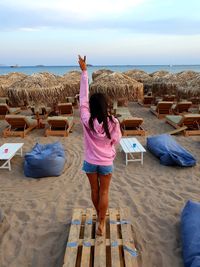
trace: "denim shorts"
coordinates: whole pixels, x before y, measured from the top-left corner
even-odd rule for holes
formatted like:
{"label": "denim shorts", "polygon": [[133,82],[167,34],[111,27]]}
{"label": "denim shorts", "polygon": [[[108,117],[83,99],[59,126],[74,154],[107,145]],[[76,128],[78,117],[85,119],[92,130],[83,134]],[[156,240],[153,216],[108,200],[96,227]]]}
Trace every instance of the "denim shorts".
{"label": "denim shorts", "polygon": [[100,165],[97,165],[89,163],[86,161],[84,161],[83,164],[82,170],[86,172],[87,173],[97,173],[103,175],[107,175],[111,173],[112,173],[113,169],[113,165],[104,166]]}

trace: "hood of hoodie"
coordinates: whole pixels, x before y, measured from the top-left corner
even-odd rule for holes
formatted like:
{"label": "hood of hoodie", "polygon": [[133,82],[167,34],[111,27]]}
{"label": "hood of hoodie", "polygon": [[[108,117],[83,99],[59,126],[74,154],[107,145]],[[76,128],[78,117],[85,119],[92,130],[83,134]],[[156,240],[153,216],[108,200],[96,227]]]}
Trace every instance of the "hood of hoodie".
{"label": "hood of hoodie", "polygon": [[[103,123],[104,122],[99,123],[97,119],[94,119],[93,124],[94,124],[94,128],[95,132],[93,132],[93,135],[96,136],[100,137],[105,138],[106,134],[104,130]],[[113,121],[111,121],[108,117],[108,128],[110,133],[111,133],[115,125],[116,120],[117,119],[113,117]]]}

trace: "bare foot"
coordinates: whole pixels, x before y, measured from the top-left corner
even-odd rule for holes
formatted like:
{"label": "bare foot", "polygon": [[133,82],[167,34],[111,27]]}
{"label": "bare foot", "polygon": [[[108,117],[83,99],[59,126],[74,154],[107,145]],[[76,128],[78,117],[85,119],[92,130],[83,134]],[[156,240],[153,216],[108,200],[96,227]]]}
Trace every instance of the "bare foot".
{"label": "bare foot", "polygon": [[102,236],[103,236],[104,232],[104,228],[105,222],[104,220],[101,220],[98,225],[98,227],[96,233],[97,235]]}

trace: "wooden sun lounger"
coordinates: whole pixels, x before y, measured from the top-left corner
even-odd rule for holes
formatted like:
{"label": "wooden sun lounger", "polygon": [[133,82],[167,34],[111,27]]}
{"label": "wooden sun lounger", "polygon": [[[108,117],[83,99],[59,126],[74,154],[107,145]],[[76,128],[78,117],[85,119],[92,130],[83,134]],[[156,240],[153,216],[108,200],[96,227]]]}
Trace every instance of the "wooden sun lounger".
{"label": "wooden sun lounger", "polygon": [[172,115],[166,116],[166,123],[170,124],[172,126],[176,129],[179,129],[183,127],[187,127],[186,128],[183,132],[185,136],[200,135],[200,114],[185,114],[183,115]]}
{"label": "wooden sun lounger", "polygon": [[59,115],[64,116],[62,115],[73,116],[73,107],[72,103],[62,103],[58,104],[58,107]]}
{"label": "wooden sun lounger", "polygon": [[9,124],[9,125],[3,132],[3,137],[15,136],[19,136],[23,138],[32,130],[37,127],[37,120],[35,120],[30,117],[22,115],[7,115],[6,114],[5,119]]}
{"label": "wooden sun lounger", "polygon": [[176,96],[177,95],[165,95],[162,100],[163,101],[173,101],[174,103]]}
{"label": "wooden sun lounger", "polygon": [[179,102],[172,107],[172,109],[173,113],[179,115],[177,114],[187,113],[189,112],[189,108],[193,107],[192,106],[192,102],[190,101],[186,101],[182,102]]}
{"label": "wooden sun lounger", "polygon": [[0,119],[4,119],[6,115],[11,114],[11,115],[13,114],[17,114],[21,112],[21,109],[19,108],[11,108],[5,103],[0,103]]}
{"label": "wooden sun lounger", "polygon": [[65,137],[69,135],[69,131],[70,133],[74,124],[74,120],[72,116],[71,117],[55,116],[54,117],[50,117],[47,119],[48,125],[49,123],[49,127],[50,128],[46,129],[45,136],[63,136]]}
{"label": "wooden sun lounger", "polygon": [[41,106],[37,107],[35,106],[31,106],[31,110],[33,115],[40,116],[44,117],[42,118],[47,118],[50,113],[51,113],[52,109],[51,107]]}
{"label": "wooden sun lounger", "polygon": [[159,119],[165,118],[165,116],[171,114],[172,112],[172,108],[173,102],[171,101],[161,101],[157,103],[157,106],[152,106],[150,107],[150,111]]}
{"label": "wooden sun lounger", "polygon": [[138,267],[141,260],[134,242],[132,226],[130,221],[128,221],[128,213],[126,208],[113,209],[109,209],[106,215],[106,235],[102,236],[98,236],[94,233],[97,226],[96,212],[91,208],[86,209],[74,209],[73,212],[68,240],[65,253],[63,267],[77,267],[75,266],[87,267],[91,266],[96,267],[119,267],[123,266],[130,267]]}
{"label": "wooden sun lounger", "polygon": [[123,119],[120,123],[121,128],[123,137],[124,136],[131,136],[136,135],[145,136],[145,130],[142,128],[143,118],[131,117],[127,117],[129,118],[123,118]]}
{"label": "wooden sun lounger", "polygon": [[143,101],[139,101],[138,104],[145,107],[149,107],[154,104],[155,100],[155,97],[153,96],[144,96],[144,97]]}

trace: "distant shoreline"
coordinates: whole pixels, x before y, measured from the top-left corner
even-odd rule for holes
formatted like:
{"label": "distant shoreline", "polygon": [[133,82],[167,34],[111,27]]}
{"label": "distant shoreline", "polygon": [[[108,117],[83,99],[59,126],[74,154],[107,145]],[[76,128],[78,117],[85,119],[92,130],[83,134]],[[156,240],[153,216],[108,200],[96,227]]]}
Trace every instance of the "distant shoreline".
{"label": "distant shoreline", "polygon": [[[89,64],[88,67],[122,67],[142,67],[159,66],[175,67],[182,66],[186,66],[184,67],[191,66],[199,66],[200,68],[200,64],[166,64],[141,64],[137,65],[137,64],[134,65],[130,64],[126,64],[104,65],[93,65]],[[77,65],[6,65],[0,64],[0,68],[5,68],[3,67],[10,68],[22,68],[45,67],[80,67]]]}
{"label": "distant shoreline", "polygon": [[[126,72],[126,71],[135,69],[144,71],[147,73],[152,73],[157,71],[161,71],[161,70],[170,72],[171,73],[176,73],[184,71],[191,71],[200,72],[200,64],[198,65],[171,65],[167,64],[169,65],[96,65],[88,66],[88,71],[89,79],[93,78],[92,77],[92,73],[98,70],[103,69],[107,69],[111,70],[115,72]],[[29,66],[20,66],[11,68],[10,66],[0,66],[0,75],[5,75],[12,72],[18,72],[23,73],[29,75],[31,75],[35,73],[47,72],[51,73],[55,75],[63,75],[71,71],[80,71],[80,67],[78,65],[66,66],[51,66],[43,65],[39,64],[41,65]]]}

